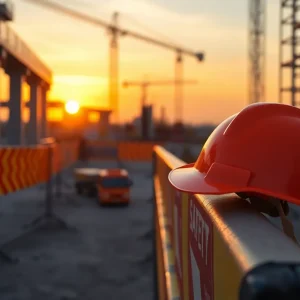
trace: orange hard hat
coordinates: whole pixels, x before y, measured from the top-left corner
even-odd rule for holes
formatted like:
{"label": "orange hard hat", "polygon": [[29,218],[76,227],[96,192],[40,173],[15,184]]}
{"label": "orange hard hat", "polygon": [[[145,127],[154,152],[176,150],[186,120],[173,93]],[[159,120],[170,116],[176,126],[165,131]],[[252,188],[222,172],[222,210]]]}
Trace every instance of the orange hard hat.
{"label": "orange hard hat", "polygon": [[250,193],[264,195],[294,203],[300,205],[300,188],[299,184],[300,172],[300,109],[285,104],[269,103],[256,103],[248,106],[239,113],[232,116],[221,123],[213,132],[206,142],[196,162],[172,170],[169,175],[169,180],[176,189],[189,193],[202,194]]}

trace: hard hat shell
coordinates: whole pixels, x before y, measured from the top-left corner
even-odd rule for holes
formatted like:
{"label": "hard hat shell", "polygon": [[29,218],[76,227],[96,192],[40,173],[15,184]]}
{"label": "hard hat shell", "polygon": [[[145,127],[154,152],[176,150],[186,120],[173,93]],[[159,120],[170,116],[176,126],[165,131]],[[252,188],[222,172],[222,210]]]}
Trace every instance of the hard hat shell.
{"label": "hard hat shell", "polygon": [[169,174],[169,181],[178,190],[190,193],[209,194],[223,194],[237,192],[250,192],[265,195],[300,204],[300,109],[288,105],[275,103],[256,103],[248,106],[239,113],[232,116],[225,120],[215,129],[206,142],[196,162],[172,170]]}

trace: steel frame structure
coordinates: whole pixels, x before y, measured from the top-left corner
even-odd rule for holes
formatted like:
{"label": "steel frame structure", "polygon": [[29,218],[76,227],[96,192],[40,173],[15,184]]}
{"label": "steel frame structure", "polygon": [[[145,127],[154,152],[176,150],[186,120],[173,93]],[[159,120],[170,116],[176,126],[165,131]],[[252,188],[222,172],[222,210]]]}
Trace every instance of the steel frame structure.
{"label": "steel frame structure", "polygon": [[[283,103],[283,93],[286,92],[290,93],[290,99],[289,103],[293,106],[298,106],[297,93],[300,93],[300,88],[297,71],[300,67],[299,61],[300,57],[299,47],[300,45],[300,34],[299,36],[300,23],[298,15],[298,12],[300,8],[300,0],[280,0],[280,27],[279,64],[279,103]],[[286,87],[286,72],[283,71],[286,69],[289,71],[290,77],[289,83]]]}
{"label": "steel frame structure", "polygon": [[249,0],[249,93],[248,98],[249,104],[257,102],[261,102],[265,101],[265,58],[266,46],[265,42],[266,28],[266,0]]}

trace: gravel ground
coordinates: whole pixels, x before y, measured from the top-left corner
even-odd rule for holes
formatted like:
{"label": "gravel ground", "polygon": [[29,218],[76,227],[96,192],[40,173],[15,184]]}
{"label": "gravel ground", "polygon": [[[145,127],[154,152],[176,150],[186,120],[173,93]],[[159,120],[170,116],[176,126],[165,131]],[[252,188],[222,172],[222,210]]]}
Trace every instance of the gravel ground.
{"label": "gravel ground", "polygon": [[[60,199],[55,199],[55,213],[69,224],[69,229],[55,228],[43,228],[33,232],[6,245],[3,249],[11,255],[20,259],[18,264],[11,264],[1,260],[0,277],[0,299],[11,300],[62,300],[81,299],[90,300],[99,299],[103,300],[126,299],[153,299],[153,265],[151,228],[152,224],[152,195],[151,164],[147,163],[130,164],[124,163],[132,177],[134,184],[132,191],[132,204],[128,207],[100,207],[94,199],[78,196],[73,192],[72,170],[65,171],[63,195]],[[41,186],[0,198],[0,242],[3,243],[22,232],[22,225],[29,222],[39,215],[43,213],[45,189]],[[104,163],[98,162],[88,164],[94,167],[116,167],[115,163]]]}
{"label": "gravel ground", "polygon": [[[152,224],[152,207],[151,200],[152,194],[151,163],[125,163],[121,164],[127,168],[134,182],[132,190],[132,204],[128,207],[112,207],[102,208],[92,199],[75,195],[73,188],[72,170],[67,170],[64,174],[63,198],[54,200],[55,212],[70,225],[70,229],[42,229],[29,234],[5,246],[3,250],[20,260],[18,264],[11,264],[0,260],[0,299],[11,300],[68,300],[81,299],[90,300],[99,299],[103,300],[126,299],[153,299],[153,265],[151,228]],[[41,186],[0,198],[0,244],[16,236],[22,231],[22,225],[27,223],[43,213],[44,209],[45,189]],[[300,241],[300,207],[291,204],[291,212],[289,218],[294,224],[297,239]],[[116,162],[92,162],[79,166],[104,167],[118,167]],[[280,218],[269,218],[277,228],[281,229]]]}

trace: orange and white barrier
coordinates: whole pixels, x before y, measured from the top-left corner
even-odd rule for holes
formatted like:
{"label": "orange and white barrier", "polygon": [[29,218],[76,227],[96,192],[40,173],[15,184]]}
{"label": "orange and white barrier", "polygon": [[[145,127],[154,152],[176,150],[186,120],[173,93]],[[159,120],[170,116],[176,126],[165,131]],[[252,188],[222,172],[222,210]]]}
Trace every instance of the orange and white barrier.
{"label": "orange and white barrier", "polygon": [[[6,147],[0,148],[0,195],[3,195],[33,186],[38,184],[47,182],[51,176],[61,171],[77,161],[78,157],[79,141],[75,140],[64,141],[58,144],[52,139],[44,139],[41,145],[29,147]],[[50,163],[52,164],[50,169]]]}
{"label": "orange and white barrier", "polygon": [[0,195],[4,195],[41,183],[48,181],[49,177],[48,163],[49,157],[49,147],[38,146],[36,147],[14,147],[0,148]]}
{"label": "orange and white barrier", "polygon": [[[288,299],[298,299],[291,297],[293,290],[299,290],[300,286],[295,266],[300,266],[300,249],[298,245],[277,229],[262,215],[253,210],[249,203],[232,194],[219,196],[188,195],[174,190],[168,181],[168,174],[171,169],[186,164],[180,160],[162,147],[156,146],[154,150],[154,173],[156,204],[156,228],[157,250],[157,264],[158,292],[160,300],[172,299],[193,300],[204,299],[215,300],[272,299],[273,294],[280,293]],[[173,279],[174,275],[171,270],[176,270],[176,280]],[[248,298],[243,298],[246,293]]]}

